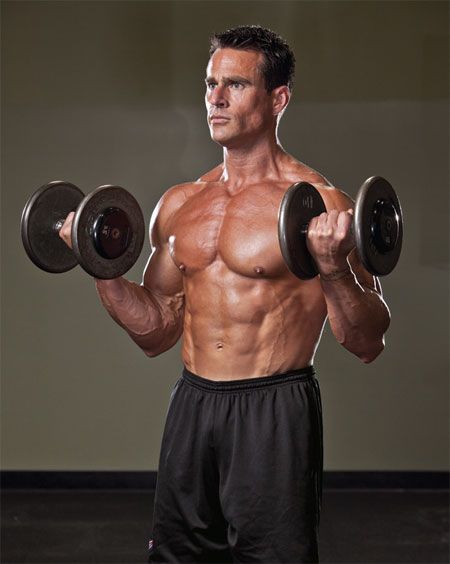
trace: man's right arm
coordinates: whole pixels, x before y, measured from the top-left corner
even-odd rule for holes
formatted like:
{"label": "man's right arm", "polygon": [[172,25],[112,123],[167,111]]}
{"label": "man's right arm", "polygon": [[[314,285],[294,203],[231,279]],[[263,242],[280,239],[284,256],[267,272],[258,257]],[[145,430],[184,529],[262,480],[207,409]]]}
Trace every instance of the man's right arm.
{"label": "man's right arm", "polygon": [[182,274],[174,263],[169,253],[168,243],[169,231],[169,223],[174,213],[186,198],[181,187],[176,186],[164,194],[153,212],[150,224],[150,237],[152,252],[146,267],[141,286],[122,277],[111,280],[96,280],[96,286],[100,299],[111,316],[130,336],[147,356],[154,357],[171,348],[179,339],[183,331],[184,303],[184,294]]}

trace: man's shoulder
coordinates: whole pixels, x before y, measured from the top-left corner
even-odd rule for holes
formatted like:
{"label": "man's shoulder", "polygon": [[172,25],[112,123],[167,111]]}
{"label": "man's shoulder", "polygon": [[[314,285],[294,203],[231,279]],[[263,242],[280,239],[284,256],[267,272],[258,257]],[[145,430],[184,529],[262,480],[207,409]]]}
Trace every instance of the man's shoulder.
{"label": "man's shoulder", "polygon": [[196,181],[190,181],[175,185],[166,190],[159,200],[152,214],[152,222],[157,220],[160,222],[165,223],[196,191],[200,189],[199,183]]}
{"label": "man's shoulder", "polygon": [[198,181],[188,181],[174,185],[165,191],[160,200],[158,206],[166,209],[176,207],[183,204],[198,187]]}
{"label": "man's shoulder", "polygon": [[190,198],[204,189],[211,182],[217,180],[220,176],[218,176],[219,165],[196,180],[180,183],[172,186],[163,193],[153,211],[150,223],[151,232],[165,232],[169,226],[172,218],[175,214]]}
{"label": "man's shoulder", "polygon": [[209,183],[218,181],[223,171],[223,164],[220,164],[200,176],[198,179],[181,183],[170,187],[163,195],[160,201],[160,205],[168,209],[182,205],[186,200],[206,187]]}
{"label": "man's shoulder", "polygon": [[319,189],[331,187],[332,185],[327,178],[310,166],[300,161],[291,155],[287,155],[287,161],[284,170],[284,175],[290,182],[295,183],[303,181],[308,183]]}
{"label": "man's shoulder", "polygon": [[150,221],[150,236],[152,245],[156,245],[163,241],[167,241],[171,221],[175,213],[184,203],[187,200],[192,189],[192,182],[187,182],[175,185],[170,188],[161,196],[152,213]]}
{"label": "man's shoulder", "polygon": [[342,211],[346,210],[354,207],[354,203],[351,197],[345,192],[341,189],[337,187],[327,183],[327,184],[318,183],[314,185],[319,192],[323,199],[326,207],[328,211],[332,209],[336,209]]}
{"label": "man's shoulder", "polygon": [[341,189],[337,187],[323,175],[309,166],[299,163],[299,167],[298,170],[301,175],[301,179],[313,185],[318,190],[324,201],[325,205],[328,210],[333,209],[345,210],[353,206],[353,201],[348,194]]}

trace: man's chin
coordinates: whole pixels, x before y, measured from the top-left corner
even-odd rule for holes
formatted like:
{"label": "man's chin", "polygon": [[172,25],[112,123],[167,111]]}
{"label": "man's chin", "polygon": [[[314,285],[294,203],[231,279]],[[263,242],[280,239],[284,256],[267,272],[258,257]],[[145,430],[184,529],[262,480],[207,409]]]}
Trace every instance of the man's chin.
{"label": "man's chin", "polygon": [[230,147],[233,143],[234,137],[232,137],[228,135],[221,134],[217,132],[211,131],[211,139],[216,143],[225,148],[226,148]]}
{"label": "man's chin", "polygon": [[222,138],[221,136],[211,135],[211,139],[217,144],[223,147],[226,147],[226,139]]}
{"label": "man's chin", "polygon": [[222,140],[223,139],[218,139],[212,136],[212,139],[214,142],[222,147],[226,148],[227,146],[226,141]]}

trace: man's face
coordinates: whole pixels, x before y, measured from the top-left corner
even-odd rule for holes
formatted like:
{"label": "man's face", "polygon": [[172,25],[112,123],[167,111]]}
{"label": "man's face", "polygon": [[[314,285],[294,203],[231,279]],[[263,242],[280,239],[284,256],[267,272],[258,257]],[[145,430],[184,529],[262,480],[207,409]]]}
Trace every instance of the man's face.
{"label": "man's face", "polygon": [[263,54],[258,52],[226,48],[216,50],[209,61],[207,68],[205,104],[208,112],[208,123],[212,139],[223,146],[231,148],[249,144],[267,131],[274,122],[272,103],[272,98],[265,88],[264,78],[260,69],[264,58]]}

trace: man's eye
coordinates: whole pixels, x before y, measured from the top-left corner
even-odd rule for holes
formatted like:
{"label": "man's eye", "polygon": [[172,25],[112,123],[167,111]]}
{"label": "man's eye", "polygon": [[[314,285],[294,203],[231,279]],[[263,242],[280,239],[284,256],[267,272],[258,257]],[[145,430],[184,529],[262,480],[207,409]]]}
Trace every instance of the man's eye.
{"label": "man's eye", "polygon": [[216,83],[208,83],[207,85],[207,89],[212,90],[216,85]]}
{"label": "man's eye", "polygon": [[242,85],[241,83],[237,82],[232,82],[231,85],[232,88],[235,89],[239,89]]}

